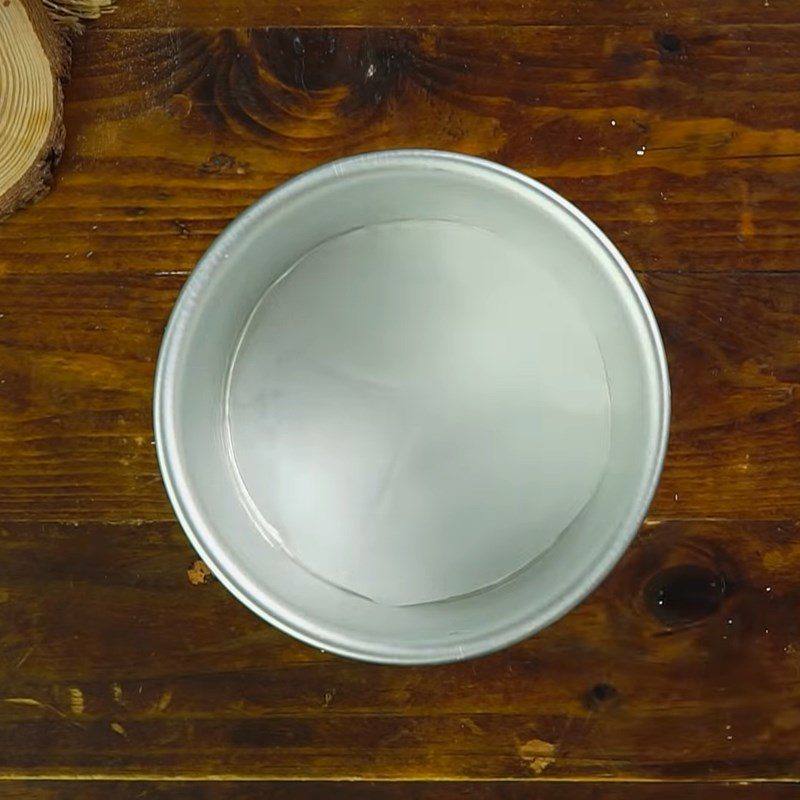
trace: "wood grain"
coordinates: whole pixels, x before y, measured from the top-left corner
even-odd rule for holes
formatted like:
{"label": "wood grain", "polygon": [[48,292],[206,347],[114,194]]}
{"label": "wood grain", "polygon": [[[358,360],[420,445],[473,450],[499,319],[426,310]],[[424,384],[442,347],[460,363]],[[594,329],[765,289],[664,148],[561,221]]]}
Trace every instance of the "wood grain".
{"label": "wood grain", "polygon": [[[80,39],[66,102],[67,146],[54,193],[0,226],[0,566],[0,776],[0,797],[216,797],[517,798],[789,797],[798,787],[761,781],[800,781],[800,434],[797,387],[800,377],[800,172],[800,14],[789,2],[662,0],[443,3],[377,3],[141,0],[125,3]],[[265,191],[304,169],[353,152],[407,145],[445,148],[494,158],[552,185],[602,224],[638,272],[664,332],[673,384],[673,426],[667,465],[650,517],[618,569],[584,604],[548,630],[503,653],[458,666],[398,669],[350,663],[292,641],[250,614],[200,568],[165,499],[153,453],[150,410],[153,369],[160,337],[174,299],[197,258],[229,220]],[[272,783],[204,783],[224,776]],[[389,783],[328,783],[381,778]],[[78,782],[79,777],[134,780]]]}
{"label": "wood grain", "polygon": [[[123,521],[172,519],[155,461],[150,412],[153,374],[161,333],[184,275],[119,269],[120,253],[97,253],[73,273],[68,261],[58,273],[0,276],[0,439],[15,457],[0,460],[0,520]],[[656,518],[705,517],[784,519],[800,515],[799,403],[800,313],[800,274],[714,274],[662,273],[642,276],[662,328],[668,353],[674,399],[672,432],[664,475],[651,512]]]}
{"label": "wood grain", "polygon": [[619,783],[594,786],[578,783],[548,782],[513,783],[505,782],[447,782],[443,783],[397,782],[378,783],[292,782],[161,782],[128,781],[124,782],[73,782],[61,783],[26,781],[0,784],[0,800],[104,800],[111,796],[119,800],[406,800],[410,797],[421,800],[602,800],[673,800],[677,795],[688,800],[795,800],[798,789],[797,785],[634,783]]}
{"label": "wood grain", "polygon": [[612,576],[578,609],[544,632],[504,652],[468,663],[434,668],[393,668],[347,662],[290,640],[246,611],[218,582],[195,585],[187,574],[195,559],[177,524],[108,525],[0,524],[0,583],[4,625],[0,672],[0,775],[221,776],[292,778],[589,778],[797,779],[800,760],[800,553],[797,522],[695,521],[648,523]]}
{"label": "wood grain", "polygon": [[500,23],[508,25],[565,25],[586,28],[602,25],[647,25],[660,29],[692,24],[719,25],[735,23],[783,24],[798,21],[797,9],[792,4],[760,0],[725,0],[710,6],[695,0],[550,0],[474,0],[470,3],[460,3],[449,0],[402,0],[389,4],[376,0],[360,0],[356,3],[342,3],[335,0],[294,0],[288,3],[277,0],[238,0],[234,2],[201,0],[190,3],[177,0],[140,0],[120,4],[116,14],[106,24],[119,28],[152,29],[167,25],[219,28],[241,26],[355,26],[482,25]]}
{"label": "wood grain", "polygon": [[800,219],[800,111],[796,99],[800,66],[800,25],[694,26],[672,33],[639,26],[429,28],[425,29],[330,29],[110,31],[95,27],[80,41],[67,105],[68,145],[56,195],[0,227],[0,271],[61,271],[67,258],[93,269],[85,253],[104,254],[113,269],[189,269],[224,224],[259,196],[291,175],[338,156],[387,147],[430,146],[489,156],[547,182],[596,219],[638,270],[796,270]]}

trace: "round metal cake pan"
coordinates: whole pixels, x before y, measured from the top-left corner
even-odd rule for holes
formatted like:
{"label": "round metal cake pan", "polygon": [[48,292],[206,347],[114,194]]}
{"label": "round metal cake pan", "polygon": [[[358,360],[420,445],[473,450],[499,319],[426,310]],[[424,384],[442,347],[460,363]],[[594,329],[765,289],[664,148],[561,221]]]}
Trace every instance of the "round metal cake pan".
{"label": "round metal cake pan", "polygon": [[178,298],[164,336],[155,379],[154,416],[158,460],[172,505],[193,546],[229,590],[263,619],[309,644],[353,658],[384,663],[440,663],[477,656],[522,640],[565,614],[591,591],[617,562],[642,522],[658,482],[668,438],[669,380],[661,337],[644,293],[619,252],[589,219],[554,191],[497,163],[442,151],[402,150],[366,154],[329,163],[288,181],[247,209],[220,235],[201,259]]}

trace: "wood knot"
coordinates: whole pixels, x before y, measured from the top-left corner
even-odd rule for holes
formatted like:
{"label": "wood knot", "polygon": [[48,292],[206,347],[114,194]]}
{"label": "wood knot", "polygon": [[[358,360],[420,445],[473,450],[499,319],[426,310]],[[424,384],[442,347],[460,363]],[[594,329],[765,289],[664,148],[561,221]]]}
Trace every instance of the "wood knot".
{"label": "wood knot", "polygon": [[245,162],[240,162],[233,155],[222,152],[220,153],[214,153],[204,162],[198,166],[197,170],[200,174],[211,175],[229,174],[238,175],[244,175],[248,173],[249,169],[249,164]]}
{"label": "wood knot", "polygon": [[619,694],[617,690],[614,686],[607,683],[598,683],[591,688],[584,696],[583,700],[584,706],[591,710],[598,710],[601,708],[614,706],[619,703]]}
{"label": "wood knot", "polygon": [[686,53],[686,49],[683,41],[677,34],[670,32],[657,31],[654,35],[654,40],[658,48],[659,52],[663,57],[672,59],[684,57]]}
{"label": "wood knot", "polygon": [[667,568],[654,575],[646,584],[643,591],[644,604],[648,611],[662,624],[670,628],[688,625],[699,622],[717,612],[726,596],[727,586],[725,576],[705,566],[687,564]]}

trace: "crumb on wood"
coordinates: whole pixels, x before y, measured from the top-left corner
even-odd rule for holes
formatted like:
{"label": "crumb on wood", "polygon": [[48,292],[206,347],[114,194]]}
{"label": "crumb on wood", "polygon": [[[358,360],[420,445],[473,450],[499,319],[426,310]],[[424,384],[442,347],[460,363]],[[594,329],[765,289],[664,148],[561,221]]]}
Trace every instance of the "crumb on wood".
{"label": "crumb on wood", "polygon": [[522,744],[519,748],[518,752],[520,757],[536,775],[540,774],[555,761],[555,747],[552,743],[538,739],[530,739]]}
{"label": "crumb on wood", "polygon": [[189,580],[192,585],[201,585],[206,584],[212,581],[213,577],[211,572],[207,565],[201,560],[196,560],[187,571],[187,575]]}

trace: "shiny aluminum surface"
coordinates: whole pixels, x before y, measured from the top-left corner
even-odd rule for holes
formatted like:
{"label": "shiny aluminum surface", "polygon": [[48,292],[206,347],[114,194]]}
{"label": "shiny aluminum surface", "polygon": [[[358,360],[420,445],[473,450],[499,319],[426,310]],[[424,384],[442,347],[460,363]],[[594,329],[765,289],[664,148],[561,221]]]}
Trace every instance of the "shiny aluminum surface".
{"label": "shiny aluminum surface", "polygon": [[586,596],[610,570],[638,529],[657,485],[668,435],[669,385],[662,340],[643,292],[622,257],[595,225],[554,191],[493,162],[440,151],[404,150],[368,154],[327,164],[287,182],[240,215],[209,248],[183,288],[165,333],[156,374],[154,412],[158,461],[173,507],[192,544],[222,582],[247,606],[277,627],[315,646],[359,659],[388,663],[436,663],[472,657],[517,642],[558,618]]}

